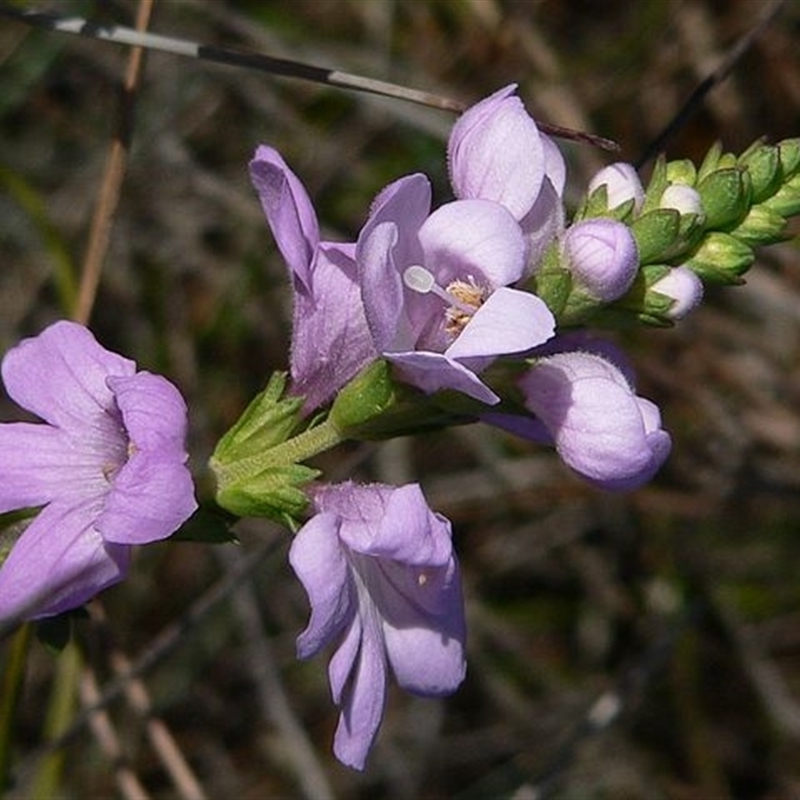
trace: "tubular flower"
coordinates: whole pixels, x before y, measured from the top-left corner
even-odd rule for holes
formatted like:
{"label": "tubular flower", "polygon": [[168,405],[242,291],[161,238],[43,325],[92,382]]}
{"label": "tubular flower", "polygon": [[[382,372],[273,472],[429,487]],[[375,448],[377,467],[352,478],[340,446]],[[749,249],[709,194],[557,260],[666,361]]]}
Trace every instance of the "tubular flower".
{"label": "tubular flower", "polygon": [[383,485],[346,484],[321,487],[314,494],[315,515],[297,533],[289,553],[291,565],[306,589],[312,610],[309,624],[297,639],[298,657],[309,658],[330,642],[338,645],[329,665],[329,677],[333,699],[341,710],[334,742],[334,754],[344,764],[362,770],[378,729],[384,712],[388,666],[402,689],[421,696],[441,696],[454,692],[465,676],[465,623],[459,568],[452,548],[450,522],[429,509],[417,484],[397,488]]}
{"label": "tubular flower", "polygon": [[196,510],[192,480],[185,463],[186,405],[176,388],[163,377],[136,370],[136,363],[102,348],[87,329],[73,322],[59,322],[10,350],[2,361],[2,376],[8,393],[19,405],[40,417],[45,423],[0,423],[0,512],[42,507],[15,543],[0,570],[0,624],[11,625],[24,619],[53,615],[81,605],[103,589],[126,577],[132,546],[167,538]]}
{"label": "tubular flower", "polygon": [[418,173],[393,182],[377,197],[368,220],[359,237],[356,253],[366,317],[376,349],[395,365],[401,378],[428,393],[451,388],[490,405],[500,400],[476,375],[498,356],[528,351],[553,336],[555,322],[548,308],[537,296],[507,287],[523,277],[527,247],[519,225],[506,208],[498,203],[481,199],[454,201],[430,213],[430,186],[426,178]]}
{"label": "tubular flower", "polygon": [[520,381],[526,406],[543,426],[564,462],[588,480],[601,488],[613,490],[629,490],[637,488],[651,479],[669,454],[671,447],[670,435],[662,429],[658,408],[651,402],[638,396],[621,370],[607,359],[591,352],[562,352],[539,359]]}
{"label": "tubular flower", "polygon": [[513,84],[502,89],[468,109],[453,126],[448,144],[448,159],[451,181],[457,198],[490,200],[504,206],[519,223],[525,237],[528,250],[525,277],[534,271],[549,242],[563,229],[564,213],[561,197],[565,183],[566,169],[563,157],[554,142],[540,131],[515,92],[517,86]]}
{"label": "tubular flower", "polygon": [[277,244],[289,268],[294,292],[293,331],[291,353],[291,373],[294,393],[305,397],[304,409],[307,413],[321,406],[364,367],[377,358],[362,306],[354,257],[356,245],[321,241],[317,218],[306,190],[275,149],[260,145],[250,165],[250,175]]}

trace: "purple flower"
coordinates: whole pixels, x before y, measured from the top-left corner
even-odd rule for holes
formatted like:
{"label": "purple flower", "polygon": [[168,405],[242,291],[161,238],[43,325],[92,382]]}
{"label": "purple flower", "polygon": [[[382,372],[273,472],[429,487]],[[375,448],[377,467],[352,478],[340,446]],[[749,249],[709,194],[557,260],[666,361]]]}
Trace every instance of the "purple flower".
{"label": "purple flower", "polygon": [[319,488],[314,495],[315,515],[298,531],[289,553],[290,562],[308,594],[312,612],[308,626],[297,639],[298,657],[309,658],[330,642],[338,645],[330,663],[329,678],[334,701],[341,709],[334,745],[335,756],[344,764],[362,770],[379,727],[385,703],[388,664],[401,688],[421,696],[440,696],[454,692],[465,676],[465,624],[459,570],[452,547],[450,522],[429,510],[418,484],[397,488],[381,485],[360,486],[350,483]]}
{"label": "purple flower", "polygon": [[664,295],[674,301],[666,315],[671,319],[675,320],[682,319],[701,302],[704,290],[703,284],[699,277],[689,268],[685,266],[679,266],[670,269],[668,273],[658,280],[650,287],[649,291]]}
{"label": "purple flower", "polygon": [[294,315],[291,355],[291,372],[294,393],[305,397],[304,411],[309,412],[322,405],[363,368],[378,357],[364,316],[354,259],[355,245],[321,241],[317,219],[309,197],[299,180],[273,148],[260,146],[250,166],[251,178],[278,246],[290,270],[294,292]]}
{"label": "purple flower", "polygon": [[448,145],[448,158],[451,181],[457,198],[490,200],[504,206],[521,225],[529,249],[525,275],[535,270],[547,245],[564,227],[564,211],[561,199],[566,173],[564,159],[554,141],[541,133],[515,93],[516,85],[511,84],[468,109],[453,126]]}
{"label": "purple flower", "polygon": [[102,348],[87,329],[75,323],[61,321],[10,350],[2,361],[2,375],[9,397],[47,423],[0,423],[0,512],[42,506],[15,544],[0,570],[0,621],[7,626],[25,619],[56,614],[80,605],[102,590],[126,577],[132,546],[167,538],[196,510],[192,480],[185,463],[186,405],[176,388],[163,377],[136,370],[136,363]]}
{"label": "purple flower", "polygon": [[[562,352],[539,359],[520,381],[526,406],[543,426],[564,462],[588,480],[601,488],[613,490],[632,490],[650,480],[668,456],[672,445],[669,434],[662,430],[659,409],[651,402],[637,395],[622,370],[603,357],[589,352]],[[530,423],[518,429],[520,434],[536,440],[537,430]],[[513,429],[514,425],[504,424],[507,429]]]}
{"label": "purple flower", "polygon": [[482,199],[454,201],[430,213],[430,185],[424,176],[416,174],[393,182],[376,198],[369,218],[360,235],[356,252],[366,316],[376,349],[395,365],[402,379],[429,393],[444,389],[455,389],[489,405],[498,402],[498,396],[476,376],[498,356],[526,352],[551,337],[556,323],[541,298],[507,287],[523,277],[527,248],[520,226],[503,205]]}
{"label": "purple flower", "polygon": [[618,162],[602,168],[590,181],[588,185],[588,195],[592,194],[602,186],[606,185],[607,195],[607,207],[610,211],[633,199],[633,213],[638,213],[644,202],[644,190],[636,170],[630,163]]}
{"label": "purple flower", "polygon": [[630,287],[638,271],[638,251],[634,237],[626,225],[608,218],[594,218],[576,224],[570,227],[563,236],[562,247],[566,266],[580,285],[594,298],[603,302],[611,302],[622,296]]}

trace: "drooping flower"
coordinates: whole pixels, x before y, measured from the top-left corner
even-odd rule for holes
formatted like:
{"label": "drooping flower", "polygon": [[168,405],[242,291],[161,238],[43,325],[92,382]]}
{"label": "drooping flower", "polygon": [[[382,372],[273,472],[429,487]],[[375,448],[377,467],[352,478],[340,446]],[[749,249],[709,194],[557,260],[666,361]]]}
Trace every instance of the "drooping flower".
{"label": "drooping flower", "polygon": [[309,196],[301,183],[275,149],[260,145],[250,165],[250,175],[277,244],[290,271],[294,293],[293,329],[291,352],[292,392],[305,396],[304,411],[309,412],[321,406],[364,367],[377,358],[362,306],[354,257],[355,244],[320,241],[319,225]]}
{"label": "drooping flower", "polygon": [[564,159],[555,143],[540,131],[516,94],[516,85],[512,84],[498,91],[468,109],[454,124],[448,143],[448,159],[451,181],[457,198],[490,200],[503,205],[520,224],[528,248],[525,276],[534,272],[548,244],[564,227],[564,212],[562,200],[566,171]]}
{"label": "drooping flower", "polygon": [[343,764],[362,770],[383,716],[389,667],[402,689],[421,696],[441,696],[454,692],[465,676],[465,622],[458,565],[452,548],[450,522],[429,509],[418,484],[399,487],[346,484],[318,488],[313,497],[316,513],[295,536],[289,555],[291,565],[307,590],[311,607],[310,623],[297,639],[298,657],[309,658],[330,642],[337,645],[328,670],[334,702],[342,709],[334,741],[334,753]]}
{"label": "drooping flower", "polygon": [[[651,479],[668,456],[671,448],[670,435],[661,428],[660,414],[656,405],[637,395],[629,380],[620,368],[606,358],[593,352],[574,351],[557,353],[540,358],[520,380],[525,405],[536,417],[565,463],[585,478],[601,488],[612,490],[629,490],[637,488]],[[529,421],[515,431],[541,440],[541,430]],[[505,424],[506,428],[514,430],[513,424]]]}
{"label": "drooping flower", "polygon": [[0,512],[42,507],[15,543],[0,570],[0,623],[8,627],[24,619],[53,615],[81,605],[102,590],[126,577],[133,546],[167,538],[196,510],[192,478],[185,464],[186,406],[177,389],[163,377],[137,370],[134,362],[101,347],[86,327],[62,320],[10,350],[2,361],[2,377],[10,397],[45,423],[0,423]]}
{"label": "drooping flower", "polygon": [[570,271],[578,285],[584,288],[594,298],[603,302],[611,302],[622,296],[630,287],[638,271],[639,263],[636,242],[628,226],[609,218],[592,218],[568,227],[561,242],[566,268]]}
{"label": "drooping flower", "polygon": [[497,356],[526,352],[551,337],[555,323],[551,313],[540,297],[508,287],[524,276],[527,246],[519,225],[503,204],[481,199],[453,201],[430,213],[430,184],[424,176],[418,174],[399,179],[381,192],[359,237],[356,254],[366,318],[376,349],[395,365],[402,378],[428,393],[451,388],[491,405],[500,398],[477,376]]}

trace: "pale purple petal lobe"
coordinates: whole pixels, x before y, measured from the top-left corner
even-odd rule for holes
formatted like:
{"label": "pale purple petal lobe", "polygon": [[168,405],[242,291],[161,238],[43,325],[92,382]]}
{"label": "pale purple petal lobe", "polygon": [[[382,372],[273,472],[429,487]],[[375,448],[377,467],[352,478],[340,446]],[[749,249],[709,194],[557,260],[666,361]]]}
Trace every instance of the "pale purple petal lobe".
{"label": "pale purple petal lobe", "polygon": [[136,371],[134,362],[102,348],[87,329],[75,323],[63,321],[53,324],[36,337],[25,339],[7,353],[2,362],[2,377],[9,395],[15,402],[56,427],[78,429],[99,424],[98,419],[113,409],[113,396],[105,381],[109,375],[132,375]]}
{"label": "pale purple petal lobe", "polygon": [[15,544],[0,571],[0,621],[4,624],[12,624],[27,619],[54,615],[83,604],[96,594],[124,577],[129,559],[128,550],[105,542],[92,525],[98,509],[89,504],[74,506],[59,503],[46,506],[32,522]]}
{"label": "pale purple petal lobe", "polygon": [[258,147],[250,166],[250,176],[278,246],[292,273],[304,284],[308,285],[310,265],[314,251],[319,241],[319,229],[317,219],[310,199],[302,184],[277,151],[270,147],[263,145]]}
{"label": "pale purple petal lobe", "polygon": [[518,353],[530,350],[551,338],[555,330],[555,320],[545,303],[541,299],[530,293],[507,288],[500,288],[493,293],[474,315],[465,328],[445,353],[448,358],[457,359]]}

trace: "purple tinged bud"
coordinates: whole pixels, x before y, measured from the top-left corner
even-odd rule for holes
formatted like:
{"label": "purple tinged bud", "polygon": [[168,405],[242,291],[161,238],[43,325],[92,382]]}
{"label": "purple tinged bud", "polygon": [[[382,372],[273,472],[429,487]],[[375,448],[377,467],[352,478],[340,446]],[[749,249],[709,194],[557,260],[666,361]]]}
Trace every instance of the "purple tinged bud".
{"label": "purple tinged bud", "polygon": [[682,184],[672,184],[666,188],[662,195],[659,205],[660,208],[677,210],[682,215],[692,214],[703,215],[704,211],[701,197],[697,190]]}
{"label": "purple tinged bud", "polygon": [[659,409],[651,402],[638,396],[625,376],[615,365],[596,354],[576,351],[559,353],[540,359],[520,381],[526,406],[541,422],[551,437],[560,456],[568,466],[598,487],[609,490],[631,490],[641,486],[653,477],[671,451],[670,435],[662,430]]}
{"label": "purple tinged bud", "polygon": [[604,302],[610,302],[622,296],[632,284],[638,269],[638,251],[634,237],[626,225],[607,218],[595,218],[578,223],[567,230],[563,239],[563,254],[568,268],[578,283],[597,299]]}
{"label": "purple tinged bud", "polygon": [[667,313],[668,318],[675,320],[682,319],[702,301],[704,287],[701,280],[692,270],[684,266],[680,266],[671,269],[666,275],[658,280],[650,288],[649,290],[671,298],[674,302]]}
{"label": "purple tinged bud", "polygon": [[590,181],[588,187],[589,196],[602,186],[606,186],[609,211],[616,208],[631,200],[634,200],[634,212],[638,212],[642,207],[645,193],[637,172],[631,164],[623,162],[618,162],[601,169]]}

